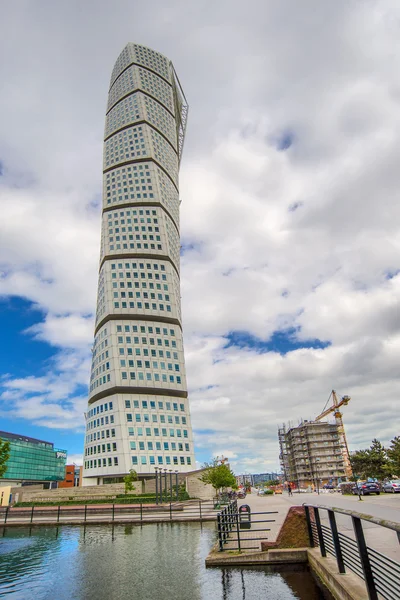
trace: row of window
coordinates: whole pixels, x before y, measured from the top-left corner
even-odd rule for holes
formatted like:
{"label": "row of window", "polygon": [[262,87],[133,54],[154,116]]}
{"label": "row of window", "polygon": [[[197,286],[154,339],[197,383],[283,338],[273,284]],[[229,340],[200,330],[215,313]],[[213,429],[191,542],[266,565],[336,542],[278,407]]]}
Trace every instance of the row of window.
{"label": "row of window", "polygon": [[[162,451],[160,450],[169,451],[171,448],[171,451],[190,452],[190,444],[186,443],[164,442],[155,442],[149,441],[146,443],[142,441],[137,442],[135,441],[130,441],[130,450],[146,451],[146,445],[147,447],[147,451]],[[109,453],[117,451],[117,443],[113,442],[112,444],[109,443],[105,444],[90,446],[85,449],[85,456],[90,456],[92,455]]]}
{"label": "row of window", "polygon": [[[129,282],[119,281],[119,289],[125,289],[125,283],[128,290],[133,288],[138,289],[141,287],[143,289],[160,290],[160,292],[163,287],[164,292],[169,290],[168,284],[163,283],[163,284],[149,282],[148,286],[146,281],[142,280],[140,283],[136,281],[132,283],[128,281]],[[118,283],[113,281],[112,286],[113,289],[118,289]],[[104,286],[104,281],[102,278],[100,282],[103,288]],[[162,284],[162,288],[161,287]]]}
{"label": "row of window", "polygon": [[[89,410],[86,417],[90,418],[96,415],[103,413],[103,411],[106,412],[109,410],[113,410],[113,402],[110,401],[110,402],[99,405]],[[105,330],[106,334],[107,330]]]}
{"label": "row of window", "polygon": [[[151,465],[155,465],[155,456],[149,456],[147,462],[147,456],[142,456],[138,457],[136,456],[132,456],[132,465],[139,465],[138,461],[140,458],[140,464],[143,465],[149,464]],[[179,463],[184,466],[185,462],[185,457],[180,456],[178,461],[178,456],[169,457],[171,456],[165,456],[165,464],[169,465],[171,464],[178,465]],[[164,464],[163,461],[164,456],[157,456],[157,464],[160,465]],[[191,466],[191,458],[186,456],[186,464]],[[172,463],[170,462],[172,457]]]}
{"label": "row of window", "polygon": [[[118,334],[123,331],[128,334],[131,330],[134,333],[146,333],[160,335],[168,336],[169,335],[175,337],[175,329],[170,329],[163,327],[163,328],[151,326],[141,325],[132,325],[134,326],[127,325],[121,326],[123,325],[117,325],[116,330]],[[158,345],[161,345],[158,341]],[[165,345],[169,345],[166,342]]]}
{"label": "row of window", "polygon": [[[145,337],[131,336],[117,336],[117,344],[132,344],[132,339],[134,344],[139,344],[146,345],[149,343],[150,346],[162,346],[169,347],[171,342],[171,347],[176,348],[176,341],[165,338],[155,338],[151,337],[149,338]],[[160,335],[161,328],[155,327],[156,335]],[[136,331],[138,334],[138,326],[133,326],[131,331]],[[147,331],[151,334],[153,331],[153,327],[149,326]],[[117,333],[121,333],[122,326],[117,326]],[[164,335],[168,335],[168,329],[163,327]],[[175,334],[174,330],[170,330],[171,332],[170,336],[174,336]],[[125,332],[127,327],[129,332],[129,327],[130,326],[125,326]],[[145,327],[142,328],[145,330]]]}
{"label": "row of window", "polygon": [[[133,280],[139,278],[138,269],[145,271],[140,273],[140,278],[144,279],[146,276],[150,279],[152,279],[153,274],[151,270],[158,271],[158,266],[161,272],[166,272],[166,265],[162,264],[158,265],[158,263],[136,263],[138,262],[129,263],[111,263],[111,271],[119,270],[118,274],[119,278],[125,278],[123,277],[131,278],[131,268],[133,271],[132,276]],[[154,276],[155,279],[159,279],[159,275],[157,278],[158,273],[155,273]],[[116,273],[112,273],[114,279],[116,277]]]}
{"label": "row of window", "polygon": [[86,441],[92,441],[102,439],[107,439],[116,437],[115,429],[106,429],[108,430],[104,430],[96,432],[93,434],[89,434],[93,437],[91,439]]}
{"label": "row of window", "polygon": [[94,455],[92,454],[108,453],[112,452],[117,451],[117,444],[118,443],[114,442],[111,445],[110,443],[94,446],[92,446],[85,448],[85,456]]}
{"label": "row of window", "polygon": [[[109,457],[107,458],[102,458],[85,461],[85,469],[115,466],[118,466],[118,457],[113,458]],[[157,456],[157,464],[160,465],[164,464],[164,457],[165,459],[165,464],[170,465],[185,464],[185,457],[169,456]],[[132,465],[137,466],[138,464],[145,465],[147,464],[152,465],[156,465],[155,456],[145,457],[147,456],[132,456]],[[191,466],[191,458],[186,456],[186,464]]]}
{"label": "row of window", "polygon": [[[127,372],[122,370],[121,375],[122,380],[128,381],[128,379],[132,381],[152,381],[166,383],[182,385],[182,381],[181,376],[170,375],[148,372],[145,373],[141,372],[129,372],[129,377]],[[101,376],[93,382],[90,386],[90,392],[91,392],[98,387],[110,382],[111,382],[110,374]]]}
{"label": "row of window", "polygon": [[[160,437],[160,428],[153,428],[153,434],[151,428],[147,427],[143,428],[141,427],[132,428],[134,427],[128,427],[128,436],[134,436],[136,431],[136,436],[140,437],[144,436],[153,437]],[[169,429],[165,428],[161,428],[161,437],[169,437],[188,438],[188,432],[185,428],[184,430],[171,428]],[[126,420],[130,423],[129,419]]]}
{"label": "row of window", "polygon": [[186,417],[181,417],[176,415],[173,417],[172,415],[154,414],[150,415],[146,413],[135,413],[134,415],[131,413],[126,413],[126,418],[127,422],[133,422],[133,415],[135,418],[135,422],[138,423],[144,422],[145,423],[151,423],[149,422],[157,423],[159,418],[161,423],[166,423],[173,424],[174,421],[178,425],[182,422],[183,425],[186,425]]}
{"label": "row of window", "polygon": [[[148,164],[141,164],[137,165],[132,165],[113,170],[105,174],[106,186],[107,190],[111,189],[110,186],[112,184],[112,189],[115,189],[115,183],[118,189],[128,182],[131,186],[135,180],[135,184],[139,182],[139,176],[141,183],[145,183],[144,177],[149,178],[146,182],[151,184],[151,173],[149,169],[150,168]],[[137,213],[135,209],[132,214],[136,215]],[[139,214],[143,215],[143,210],[141,210]],[[129,215],[129,211],[127,211],[126,215]],[[150,214],[147,210],[145,214]]]}
{"label": "row of window", "polygon": [[[103,352],[93,359],[91,373],[99,376],[100,372],[104,373],[106,370],[110,370],[110,365],[109,361],[102,364],[99,363],[107,360],[109,356],[109,350]],[[158,361],[152,361],[152,365],[149,361],[143,361],[140,359],[136,359],[136,367],[140,369],[145,368],[149,368],[167,370],[166,364],[161,360],[159,368]],[[120,367],[125,367],[134,368],[135,364],[132,359],[127,360],[120,358]],[[145,357],[149,357],[149,350],[145,348],[135,348],[135,355],[140,357],[142,352]],[[126,348],[128,357],[133,355],[133,348]],[[164,350],[158,350],[158,354],[160,358],[164,358]],[[165,351],[166,358],[171,359],[171,351]],[[173,352],[173,360],[179,360],[177,352]],[[152,359],[156,357],[156,350],[151,350]],[[172,363],[167,363],[168,367],[168,370],[173,370]],[[120,348],[119,355],[125,355],[125,348],[122,353]],[[179,364],[177,369],[175,363],[175,371],[179,371]],[[96,371],[97,364],[98,366]]]}
{"label": "row of window", "polygon": [[114,424],[114,415],[110,415],[110,416],[101,417],[101,418],[94,419],[94,421],[89,421],[87,424],[87,430],[94,429],[92,428],[96,427],[96,422],[98,427],[110,424]]}
{"label": "row of window", "polygon": [[125,309],[129,308],[132,309],[136,308],[142,310],[142,309],[147,310],[172,312],[172,307],[169,305],[160,304],[152,303],[151,305],[147,302],[141,303],[143,302],[136,302],[136,306],[133,301],[128,302],[124,301],[118,302],[119,301],[114,301],[113,305],[115,309]]}
{"label": "row of window", "polygon": [[133,291],[128,292],[122,291],[118,292],[113,292],[113,299],[117,299],[135,298],[151,299],[154,300],[170,302],[170,295],[168,294],[157,293],[157,298],[155,292],[139,292],[141,291],[131,292]]}
{"label": "row of window", "polygon": [[87,422],[87,426],[86,427],[88,431],[97,427],[102,427],[109,424],[114,424],[114,415],[110,415],[110,416],[101,417]]}
{"label": "row of window", "polygon": [[115,458],[108,457],[108,459],[104,458],[105,459],[96,459],[88,461],[85,461],[85,469],[92,468],[97,468],[97,464],[98,462],[98,467],[100,467],[102,463],[100,462],[103,461],[103,465],[104,467],[109,466],[118,466],[118,457],[113,457]]}

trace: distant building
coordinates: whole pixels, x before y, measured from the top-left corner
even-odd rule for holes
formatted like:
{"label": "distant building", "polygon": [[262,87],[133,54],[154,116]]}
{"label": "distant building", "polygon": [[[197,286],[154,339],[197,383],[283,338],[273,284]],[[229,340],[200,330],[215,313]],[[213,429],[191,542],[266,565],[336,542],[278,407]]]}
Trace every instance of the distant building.
{"label": "distant building", "polygon": [[276,473],[263,473],[259,474],[244,474],[236,476],[237,484],[240,485],[249,485],[254,486],[258,484],[273,480],[279,479],[280,475]]}
{"label": "distant building", "polygon": [[7,463],[7,470],[0,482],[4,484],[11,483],[42,483],[47,484],[52,487],[50,483],[61,481],[64,479],[67,454],[66,450],[56,449],[53,443],[17,434],[0,431],[0,439],[5,440],[10,442],[10,457]]}
{"label": "distant building", "polygon": [[261,484],[270,481],[278,480],[281,476],[277,473],[262,473],[258,474],[254,474],[252,475],[253,481],[253,485]]}
{"label": "distant building", "polygon": [[82,467],[81,467],[74,464],[70,465],[65,465],[65,476],[63,481],[59,482],[58,487],[63,488],[76,487],[81,486],[82,472]]}
{"label": "distant building", "polygon": [[327,484],[336,484],[346,480],[345,469],[345,458],[346,448],[342,447],[337,425],[321,421],[308,421],[304,420],[299,426],[286,429],[285,425],[279,429],[280,457],[284,480],[295,483],[299,487],[307,487],[312,485],[317,488]]}

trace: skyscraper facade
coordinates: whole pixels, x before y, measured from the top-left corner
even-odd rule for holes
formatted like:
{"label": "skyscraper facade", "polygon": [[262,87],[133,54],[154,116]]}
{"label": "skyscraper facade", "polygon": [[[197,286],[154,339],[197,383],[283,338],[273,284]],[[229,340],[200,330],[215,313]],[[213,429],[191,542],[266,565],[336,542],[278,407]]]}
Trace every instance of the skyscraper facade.
{"label": "skyscraper facade", "polygon": [[117,59],[111,77],[105,127],[103,165],[103,207],[97,309],[85,437],[83,485],[91,485],[117,481],[133,468],[140,474],[151,474],[156,466],[182,472],[194,469],[194,451],[186,380],[181,320],[180,287],[180,251],[178,174],[184,139],[188,106],[171,61],[159,53],[140,45],[129,43]]}

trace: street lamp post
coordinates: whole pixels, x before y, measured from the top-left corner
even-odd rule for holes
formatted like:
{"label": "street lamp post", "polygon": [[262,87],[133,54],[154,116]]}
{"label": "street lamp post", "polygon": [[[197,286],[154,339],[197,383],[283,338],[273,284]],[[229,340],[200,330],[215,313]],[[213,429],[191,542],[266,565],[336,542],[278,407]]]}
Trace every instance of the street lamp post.
{"label": "street lamp post", "polygon": [[179,498],[178,483],[178,470],[175,471],[176,479],[176,499],[178,502]]}
{"label": "street lamp post", "polygon": [[173,499],[172,495],[173,497],[172,480],[172,469],[169,470],[170,474],[170,499],[171,503]]}
{"label": "street lamp post", "polygon": [[165,499],[167,502],[167,471],[168,471],[165,467],[164,471],[165,477]]}

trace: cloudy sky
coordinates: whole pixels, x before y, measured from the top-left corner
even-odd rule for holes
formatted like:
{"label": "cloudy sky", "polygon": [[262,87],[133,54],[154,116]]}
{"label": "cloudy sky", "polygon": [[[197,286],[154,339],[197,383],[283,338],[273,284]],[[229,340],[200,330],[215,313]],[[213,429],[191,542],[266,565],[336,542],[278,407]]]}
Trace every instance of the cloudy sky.
{"label": "cloudy sky", "polygon": [[102,140],[109,77],[117,56],[129,40],[149,46],[172,58],[191,107],[181,171],[182,294],[187,370],[198,461],[225,453],[237,472],[258,472],[278,469],[277,427],[283,422],[315,417],[323,408],[332,388],[353,398],[343,413],[350,449],[368,446],[374,436],[386,443],[399,432],[400,293],[400,4],[395,0],[302,0],[232,0],[80,1],[20,0],[3,4],[0,31],[0,337],[0,429],[48,439],[79,461],[83,445],[83,413],[86,405],[99,259]]}

